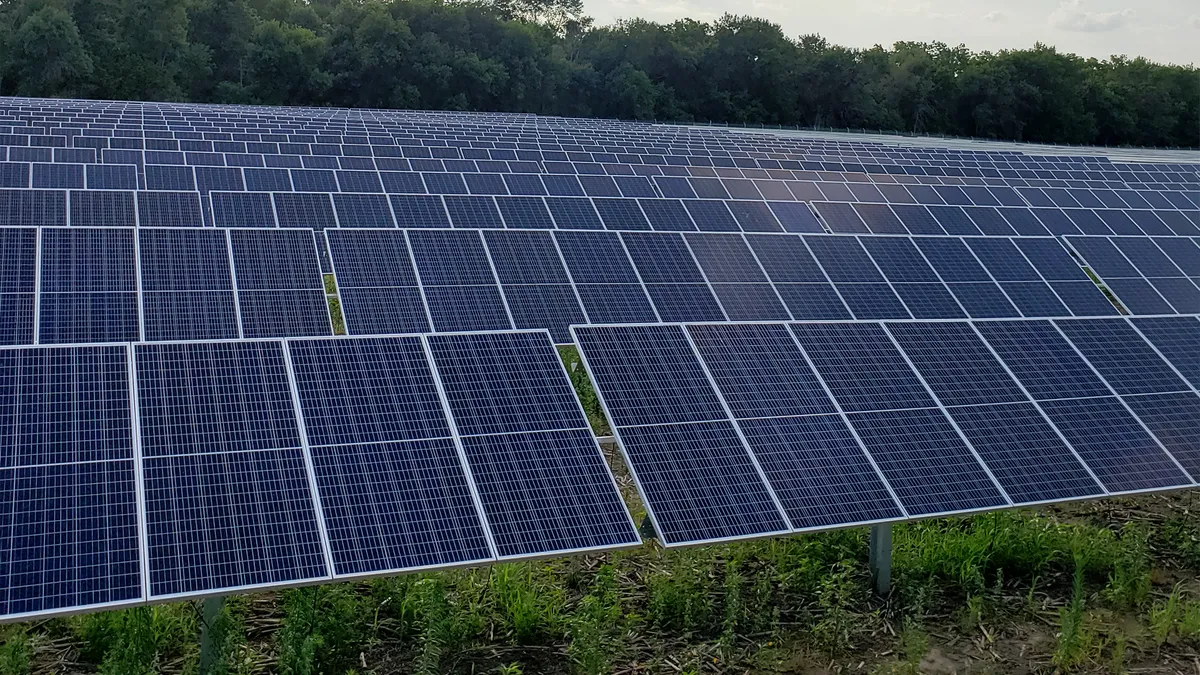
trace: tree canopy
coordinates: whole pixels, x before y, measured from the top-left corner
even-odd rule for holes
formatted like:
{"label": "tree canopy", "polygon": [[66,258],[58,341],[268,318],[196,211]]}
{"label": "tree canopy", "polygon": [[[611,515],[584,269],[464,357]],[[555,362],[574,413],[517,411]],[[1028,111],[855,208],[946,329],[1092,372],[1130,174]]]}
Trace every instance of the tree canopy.
{"label": "tree canopy", "polygon": [[1200,145],[1200,69],[1133,58],[1086,59],[1039,44],[1027,49],[983,53],[939,43],[898,42],[890,48],[852,49],[832,44],[817,35],[787,36],[778,25],[754,17],[728,15],[710,24],[684,19],[666,25],[637,19],[599,27],[585,14],[580,0],[39,0],[9,0],[0,5],[0,94],[109,99],[530,112],[555,115],[782,125],[850,127],[1057,143],[1188,147]]}

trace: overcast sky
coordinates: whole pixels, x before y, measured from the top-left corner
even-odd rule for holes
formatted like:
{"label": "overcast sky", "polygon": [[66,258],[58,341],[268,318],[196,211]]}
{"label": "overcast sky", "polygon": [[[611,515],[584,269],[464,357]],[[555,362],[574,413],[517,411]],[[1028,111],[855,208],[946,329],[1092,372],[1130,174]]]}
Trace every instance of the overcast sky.
{"label": "overcast sky", "polygon": [[792,37],[807,33],[818,33],[835,43],[854,47],[889,46],[897,41],[939,41],[955,45],[962,43],[977,51],[1028,47],[1039,41],[1085,56],[1105,57],[1115,54],[1138,55],[1164,62],[1200,64],[1200,1],[1192,0],[585,0],[586,11],[603,24],[622,18],[639,17],[664,23],[684,17],[710,21],[727,12],[759,16],[781,24],[785,32]]}

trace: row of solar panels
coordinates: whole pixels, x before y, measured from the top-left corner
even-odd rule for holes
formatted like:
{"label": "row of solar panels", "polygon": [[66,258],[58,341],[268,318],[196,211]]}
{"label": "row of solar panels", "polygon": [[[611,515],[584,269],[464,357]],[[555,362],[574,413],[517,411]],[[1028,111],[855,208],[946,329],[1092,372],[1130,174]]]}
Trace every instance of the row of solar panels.
{"label": "row of solar panels", "polygon": [[[743,234],[442,229],[390,230],[360,229],[325,232],[348,332],[356,335],[545,328],[560,342],[570,342],[570,324],[715,321],[1102,316],[1118,312],[1056,238],[985,238]],[[6,344],[42,344],[318,336],[332,333],[316,246],[310,230],[115,228],[3,228],[0,279]],[[1123,303],[1138,312],[1185,313],[1200,311],[1200,247],[1193,238],[1072,238],[1072,244],[1096,267]]]}
{"label": "row of solar panels", "polygon": [[573,328],[581,351],[659,536],[669,545],[692,544],[920,517],[959,514],[1048,502],[1194,486],[1200,478],[1200,324],[1196,317],[1033,321],[671,325]]}
{"label": "row of solar panels", "polygon": [[825,202],[658,198],[391,194],[371,193],[250,192],[130,191],[103,190],[79,191],[0,189],[0,215],[9,226],[58,226],[227,227],[282,228],[443,227],[578,230],[583,229],[728,232],[815,232],[976,236],[1118,235],[1125,236],[1200,236],[1200,211],[1125,209],[1045,208]]}
{"label": "row of solar panels", "polygon": [[424,148],[404,154],[398,149],[393,153],[356,154],[350,146],[344,150],[332,149],[319,153],[299,148],[253,148],[245,154],[225,150],[211,151],[168,149],[67,149],[17,147],[0,148],[0,160],[16,162],[69,163],[161,163],[167,165],[265,167],[358,168],[396,169],[407,172],[410,165],[419,171],[494,172],[538,172],[543,170],[553,173],[601,173],[599,166],[611,172],[641,173],[699,173],[706,169],[743,169],[749,171],[805,172],[831,174],[872,174],[897,178],[984,178],[997,181],[1028,179],[1074,179],[1143,187],[1163,184],[1167,190],[1195,189],[1193,181],[1161,180],[1140,180],[1134,175],[1110,172],[1006,172],[953,169],[914,172],[890,171],[881,166],[835,165],[807,162],[788,162],[710,157],[692,160],[682,156],[650,156],[577,153],[537,153],[521,150],[481,150],[477,153],[464,153],[453,148]]}
{"label": "row of solar panels", "polygon": [[[1197,185],[1196,171],[1133,171],[1117,164],[1091,169],[1023,168],[1019,165],[957,166],[952,163],[932,162],[920,164],[876,164],[853,161],[820,161],[770,153],[690,153],[668,147],[648,148],[617,148],[557,146],[543,149],[536,144],[527,149],[521,143],[499,148],[491,141],[433,145],[356,145],[352,143],[321,143],[314,139],[296,139],[309,142],[261,142],[125,138],[119,139],[76,137],[71,148],[60,137],[43,137],[64,143],[29,144],[29,137],[0,134],[0,147],[7,151],[7,159],[14,161],[95,162],[110,153],[144,151],[150,155],[195,155],[194,162],[212,164],[225,155],[233,158],[289,156],[394,159],[497,162],[501,161],[601,163],[631,165],[733,167],[911,175],[1028,178],[1064,178]],[[242,165],[253,160],[235,159],[230,162]]]}
{"label": "row of solar panels", "polygon": [[636,545],[640,540],[554,348],[543,332],[442,336],[9,348],[0,350],[0,578],[0,619],[18,619],[166,599]]}

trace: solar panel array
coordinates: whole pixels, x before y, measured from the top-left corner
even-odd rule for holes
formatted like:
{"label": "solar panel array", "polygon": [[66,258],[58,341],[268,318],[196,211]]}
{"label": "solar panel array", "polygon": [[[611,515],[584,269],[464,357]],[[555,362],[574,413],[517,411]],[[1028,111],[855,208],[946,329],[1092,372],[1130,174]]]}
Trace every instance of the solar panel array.
{"label": "solar panel array", "polygon": [[[1200,352],[1200,319],[1100,319],[763,323],[574,327],[580,349],[657,529],[668,546],[990,510],[998,508],[1195,486],[1200,475],[1196,354]],[[1175,346],[1167,352],[1155,346],[1158,341]]]}
{"label": "solar panel array", "polygon": [[[920,148],[710,129],[516,115],[0,99],[0,563],[0,621],[162,600],[637,545],[639,538],[552,343],[578,342],[660,538],[671,546],[1195,485],[1200,463],[1200,172],[1189,164],[1120,164],[1098,156],[1037,157],[1009,151]],[[333,273],[350,338],[334,338],[322,273]]]}
{"label": "solar panel array", "polygon": [[0,617],[14,619],[216,593],[636,545],[640,540],[554,348],[544,331],[430,336],[167,342],[118,345],[7,348],[0,351],[1,507],[0,560],[7,583],[0,593]]}

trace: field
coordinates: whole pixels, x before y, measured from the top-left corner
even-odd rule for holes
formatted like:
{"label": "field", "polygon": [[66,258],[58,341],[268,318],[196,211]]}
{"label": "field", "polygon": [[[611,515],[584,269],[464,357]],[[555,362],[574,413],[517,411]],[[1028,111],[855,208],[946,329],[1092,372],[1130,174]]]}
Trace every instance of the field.
{"label": "field", "polygon": [[[867,570],[867,531],[859,529],[748,543],[667,551],[652,541],[633,551],[231,597],[212,627],[216,653],[213,674],[283,673],[287,675],[425,673],[794,673],[809,675],[840,673],[1200,673],[1200,491],[898,525],[894,532],[893,591],[886,599],[873,595]],[[200,603],[181,603],[0,627],[0,674],[99,672],[114,675],[199,672]],[[598,434],[608,433],[594,393],[571,348],[561,352]],[[636,518],[643,514],[633,485],[616,457],[609,457]]]}

